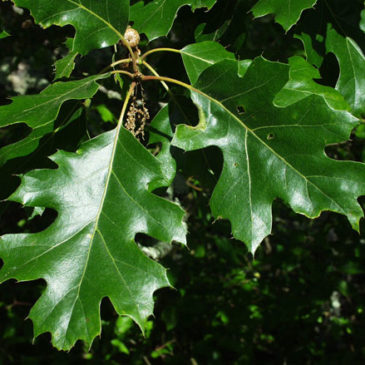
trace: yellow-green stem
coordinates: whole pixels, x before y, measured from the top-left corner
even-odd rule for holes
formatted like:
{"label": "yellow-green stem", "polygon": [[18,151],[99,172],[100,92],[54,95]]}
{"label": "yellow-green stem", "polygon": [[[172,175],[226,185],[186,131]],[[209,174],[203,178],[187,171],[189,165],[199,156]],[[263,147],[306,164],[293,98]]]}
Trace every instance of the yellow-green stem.
{"label": "yellow-green stem", "polygon": [[118,130],[117,134],[119,133],[119,129],[121,128],[128,104],[131,97],[134,91],[136,84],[135,82],[132,82],[128,91],[125,98],[122,108],[120,116],[118,121],[118,125],[117,126]]}
{"label": "yellow-green stem", "polygon": [[132,62],[132,59],[130,58],[125,58],[127,59],[122,59],[114,62],[107,67],[112,68],[116,66],[117,65],[121,64],[128,63]]}
{"label": "yellow-green stem", "polygon": [[128,76],[132,79],[136,78],[135,77],[135,75],[127,71],[117,70],[113,71],[112,70],[111,74],[123,74]]}
{"label": "yellow-green stem", "polygon": [[141,78],[142,81],[152,81],[156,80],[162,82],[160,81],[164,81],[176,84],[190,90],[200,94],[204,96],[210,100],[214,100],[213,101],[215,100],[210,96],[190,85],[179,80],[174,79],[172,78],[161,76],[144,76],[144,74]]}
{"label": "yellow-green stem", "polygon": [[[189,119],[178,101],[175,96],[171,91],[166,82],[161,80],[160,82],[166,90],[170,96],[170,97],[172,100],[176,105],[180,111],[180,112],[188,123]],[[160,76],[157,72],[150,64],[145,61],[142,61],[144,66],[148,68],[151,72],[153,74],[158,77],[160,77]]]}
{"label": "yellow-green stem", "polygon": [[143,63],[143,61],[144,59],[151,54],[158,52],[170,52],[177,53],[181,54],[181,51],[177,49],[169,48],[156,48],[151,50],[150,50],[143,54],[140,58]]}
{"label": "yellow-green stem", "polygon": [[114,62],[107,66],[101,71],[98,73],[102,74],[109,70],[109,69],[114,67],[119,64],[129,63],[133,61],[132,60],[131,58],[125,58],[127,59],[122,59]]}
{"label": "yellow-green stem", "polygon": [[[148,69],[149,69],[152,74],[157,77],[161,77],[160,76],[154,68],[148,63],[146,61],[142,61],[142,64]],[[171,94],[170,90],[168,86],[165,81],[160,81],[163,86],[167,92]]]}

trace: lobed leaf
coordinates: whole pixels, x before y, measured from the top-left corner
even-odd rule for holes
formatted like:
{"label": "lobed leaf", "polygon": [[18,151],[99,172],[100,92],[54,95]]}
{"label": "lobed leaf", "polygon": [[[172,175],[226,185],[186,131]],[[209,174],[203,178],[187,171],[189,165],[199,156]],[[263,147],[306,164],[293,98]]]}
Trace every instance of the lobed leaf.
{"label": "lobed leaf", "polygon": [[346,111],[336,110],[330,107],[322,96],[315,95],[316,91],[304,98],[284,108],[274,106],[273,101],[278,92],[287,84],[289,77],[289,67],[283,64],[270,62],[262,58],[257,58],[251,64],[241,79],[238,74],[238,62],[226,60],[212,66],[203,72],[195,86],[197,91],[192,91],[192,99],[201,112],[202,116],[198,125],[194,127],[183,125],[177,127],[172,144],[186,150],[193,150],[217,145],[223,152],[224,161],[222,173],[213,193],[210,203],[213,215],[217,218],[225,218],[230,220],[234,237],[245,242],[251,251],[255,251],[262,240],[271,232],[272,220],[271,205],[276,198],[280,198],[291,206],[294,211],[312,218],[319,216],[323,210],[330,210],[346,215],[354,228],[358,229],[359,220],[364,214],[357,200],[358,196],[365,194],[365,165],[356,162],[332,160],[324,153],[325,145],[347,140],[351,131],[358,124],[357,120]]}
{"label": "lobed leaf", "polygon": [[176,173],[176,163],[171,155],[170,150],[170,142],[173,136],[173,134],[170,123],[169,112],[168,105],[165,105],[159,112],[152,121],[150,125],[149,144],[161,144],[160,151],[156,157],[161,163],[161,167],[165,178],[169,185],[172,183]]}
{"label": "lobed leaf", "polygon": [[349,106],[340,93],[334,89],[330,87],[322,85],[313,80],[321,78],[319,71],[302,58],[297,56],[293,57],[289,58],[290,71],[289,80],[285,86],[278,92],[273,101],[276,106],[284,107],[297,102],[313,94],[319,95],[324,97],[326,101],[332,108],[340,110],[350,110]]}
{"label": "lobed leaf", "polygon": [[183,48],[181,51],[182,58],[190,81],[193,85],[196,82],[199,76],[204,70],[208,68],[212,65],[226,59],[234,60],[235,58],[234,54],[226,50],[223,46],[216,42],[212,41],[206,41],[204,42],[191,44]]}
{"label": "lobed leaf", "polygon": [[139,33],[144,33],[150,41],[156,38],[167,35],[172,26],[178,10],[185,5],[190,5],[193,10],[205,7],[211,9],[217,0],[153,0],[145,5],[144,1],[140,1],[133,5],[130,10],[130,19],[134,22],[133,27],[138,30]]}
{"label": "lobed leaf", "polygon": [[333,29],[329,28],[327,34],[326,46],[327,52],[333,52],[338,60],[340,67],[340,74],[335,88],[341,93],[350,105],[354,115],[365,117],[365,96],[364,92],[365,88],[365,58],[359,46],[350,38],[345,38],[340,35]]}
{"label": "lobed leaf", "polygon": [[61,107],[64,102],[71,99],[80,100],[92,97],[98,90],[99,86],[96,81],[108,76],[104,74],[89,77],[78,81],[58,82],[49,86],[37,95],[30,95],[14,97],[11,104],[0,107],[0,128],[18,123],[26,123],[32,130],[30,134],[25,138],[19,141],[4,147],[0,150],[0,165],[13,158],[24,156],[34,151],[37,147],[41,138],[47,134],[53,131],[54,123]]}
{"label": "lobed leaf", "polygon": [[128,24],[129,10],[129,1],[125,0],[26,0],[14,0],[14,3],[18,6],[29,9],[36,22],[44,27],[48,27],[52,25],[64,26],[70,24],[75,28],[76,32],[72,51],[85,55],[92,49],[103,48],[117,43],[121,38]]}
{"label": "lobed leaf", "polygon": [[127,130],[118,128],[101,135],[83,144],[77,153],[59,151],[50,158],[59,166],[54,170],[37,170],[23,175],[20,187],[10,198],[27,206],[53,208],[59,213],[56,219],[45,231],[33,234],[9,234],[0,238],[0,256],[4,262],[0,275],[0,282],[13,278],[24,282],[43,278],[47,284],[45,291],[32,309],[29,316],[33,320],[35,337],[44,332],[51,332],[53,344],[59,349],[68,350],[80,339],[90,345],[101,330],[100,305],[103,298],[108,297],[119,314],[129,316],[143,329],[147,317],[152,314],[154,291],[169,284],[164,268],[144,255],[133,240],[137,233],[144,233],[164,242],[178,241],[184,243],[186,230],[182,220],[184,212],[179,206],[152,193],[152,189],[168,185],[161,162],[151,154]]}
{"label": "lobed leaf", "polygon": [[313,48],[311,36],[305,33],[303,33],[299,35],[293,35],[295,36],[293,37],[298,39],[303,43],[306,60],[310,63],[318,68],[320,67],[323,61],[323,57],[319,55],[315,49]]}
{"label": "lobed leaf", "polygon": [[287,32],[293,25],[297,23],[300,18],[302,12],[306,9],[312,8],[316,4],[317,0],[259,0],[256,4],[252,9],[253,14],[256,18],[264,16],[270,14],[275,14],[275,21],[282,25]]}
{"label": "lobed leaf", "polygon": [[54,80],[57,80],[63,78],[69,78],[75,66],[75,59],[78,55],[78,52],[73,50],[73,43],[74,39],[68,38],[66,42],[66,46],[68,47],[69,51],[69,53],[65,56],[54,63],[55,71],[55,75]]}

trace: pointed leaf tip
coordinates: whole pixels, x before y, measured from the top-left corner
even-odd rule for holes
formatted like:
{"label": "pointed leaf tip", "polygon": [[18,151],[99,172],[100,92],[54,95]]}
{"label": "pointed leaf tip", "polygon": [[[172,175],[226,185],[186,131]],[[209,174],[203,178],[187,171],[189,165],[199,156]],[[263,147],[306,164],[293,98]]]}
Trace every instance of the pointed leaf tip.
{"label": "pointed leaf tip", "polygon": [[162,241],[185,240],[186,229],[183,219],[184,212],[180,207],[148,191],[148,183],[152,181],[165,181],[160,161],[145,149],[129,132],[122,128],[118,135],[118,129],[103,134],[83,144],[79,154],[60,151],[51,157],[59,166],[54,170],[35,170],[25,175],[22,184],[14,196],[28,204],[55,208],[58,214],[54,223],[45,230],[36,234],[4,235],[0,247],[0,256],[4,262],[0,275],[2,279],[14,278],[25,281],[43,278],[47,283],[46,289],[31,311],[29,317],[33,320],[35,337],[44,332],[51,332],[53,346],[68,351],[78,339],[90,344],[100,332],[100,303],[103,298],[108,297],[119,314],[128,315],[142,328],[146,318],[153,313],[153,293],[158,289],[169,285],[165,269],[144,255],[134,241],[135,235],[141,232]]}
{"label": "pointed leaf tip", "polygon": [[[317,217],[323,210],[329,210],[346,215],[352,224],[364,215],[357,201],[358,197],[365,194],[365,164],[349,161],[337,161],[329,158],[324,151],[326,145],[347,140],[352,130],[359,123],[348,111],[331,108],[323,96],[328,90],[314,89],[309,85],[305,90],[306,94],[291,104],[278,108],[273,103],[275,97],[289,81],[289,66],[280,63],[270,62],[259,56],[248,68],[241,79],[237,72],[237,62],[229,60],[222,61],[206,69],[200,76],[195,86],[200,92],[192,92],[193,102],[205,113],[206,129],[195,129],[185,125],[178,125],[172,144],[186,150],[193,150],[217,145],[222,151],[224,159],[223,170],[212,195],[210,203],[213,215],[229,219],[234,237],[246,243],[253,254],[262,240],[271,233],[272,221],[271,205],[275,199],[279,198],[288,203],[294,211],[313,218]],[[241,113],[239,109],[243,104],[245,112]]]}

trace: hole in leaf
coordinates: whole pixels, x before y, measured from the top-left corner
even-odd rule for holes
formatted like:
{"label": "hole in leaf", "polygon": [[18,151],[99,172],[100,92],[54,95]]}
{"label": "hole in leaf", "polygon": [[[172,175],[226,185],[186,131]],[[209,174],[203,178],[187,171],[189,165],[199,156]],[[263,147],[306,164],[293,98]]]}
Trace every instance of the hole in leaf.
{"label": "hole in leaf", "polygon": [[238,105],[240,106],[237,106],[237,112],[240,116],[241,115],[245,113],[245,110],[243,106],[242,105]]}
{"label": "hole in leaf", "polygon": [[267,134],[267,138],[266,136],[267,140],[273,140],[275,138],[275,134],[271,133]]}

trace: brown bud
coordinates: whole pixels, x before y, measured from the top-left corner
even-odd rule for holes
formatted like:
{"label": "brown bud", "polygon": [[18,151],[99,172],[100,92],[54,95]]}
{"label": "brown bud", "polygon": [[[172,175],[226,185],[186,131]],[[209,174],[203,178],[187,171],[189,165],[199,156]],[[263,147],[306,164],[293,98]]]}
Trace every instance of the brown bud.
{"label": "brown bud", "polygon": [[134,29],[130,27],[128,27],[124,35],[125,40],[128,42],[131,47],[137,47],[140,41],[140,36],[138,32]]}

